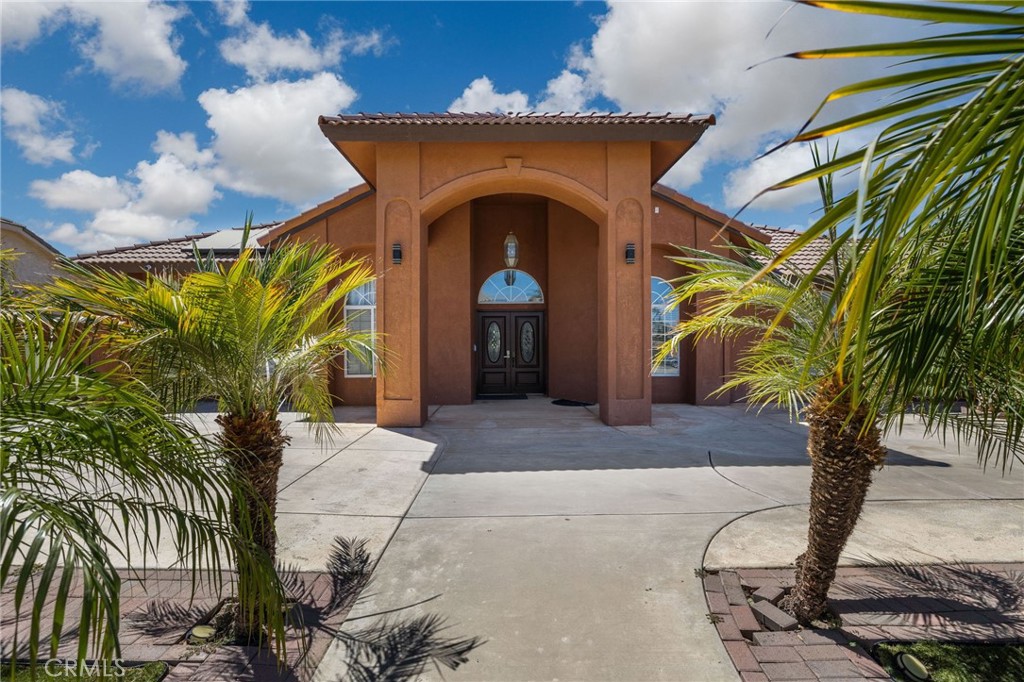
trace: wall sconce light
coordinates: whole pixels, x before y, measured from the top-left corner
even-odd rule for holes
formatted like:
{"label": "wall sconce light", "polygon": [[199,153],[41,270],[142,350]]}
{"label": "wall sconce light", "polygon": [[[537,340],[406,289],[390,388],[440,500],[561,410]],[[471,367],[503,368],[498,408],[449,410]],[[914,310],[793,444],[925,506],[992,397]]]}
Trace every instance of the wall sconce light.
{"label": "wall sconce light", "polygon": [[510,232],[504,241],[503,247],[504,253],[504,262],[507,268],[513,269],[517,266],[519,259],[519,252],[518,254],[519,245],[518,241],[514,234]]}
{"label": "wall sconce light", "polygon": [[392,263],[395,265],[400,265],[402,262],[402,247],[400,243],[396,242],[392,246]]}
{"label": "wall sconce light", "polygon": [[635,264],[636,260],[636,244],[631,242],[626,244],[625,251],[625,264]]}

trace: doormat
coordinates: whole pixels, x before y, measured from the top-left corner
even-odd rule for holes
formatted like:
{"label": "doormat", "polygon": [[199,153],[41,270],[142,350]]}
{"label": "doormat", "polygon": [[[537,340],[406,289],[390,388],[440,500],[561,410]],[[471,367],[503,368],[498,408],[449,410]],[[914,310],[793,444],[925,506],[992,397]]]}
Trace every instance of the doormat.
{"label": "doormat", "polygon": [[566,399],[556,399],[552,401],[552,404],[560,406],[586,407],[594,405],[594,403],[588,402],[578,401]]}
{"label": "doormat", "polygon": [[524,400],[529,397],[525,394],[495,394],[491,395],[477,395],[474,400]]}

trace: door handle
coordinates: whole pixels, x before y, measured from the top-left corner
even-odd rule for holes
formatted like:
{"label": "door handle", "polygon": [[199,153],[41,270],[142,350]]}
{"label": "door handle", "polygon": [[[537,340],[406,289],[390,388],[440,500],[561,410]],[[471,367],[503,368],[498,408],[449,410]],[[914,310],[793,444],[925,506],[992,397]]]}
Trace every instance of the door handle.
{"label": "door handle", "polygon": [[511,359],[511,351],[509,351],[507,350],[504,355],[504,359],[509,360],[507,359]]}

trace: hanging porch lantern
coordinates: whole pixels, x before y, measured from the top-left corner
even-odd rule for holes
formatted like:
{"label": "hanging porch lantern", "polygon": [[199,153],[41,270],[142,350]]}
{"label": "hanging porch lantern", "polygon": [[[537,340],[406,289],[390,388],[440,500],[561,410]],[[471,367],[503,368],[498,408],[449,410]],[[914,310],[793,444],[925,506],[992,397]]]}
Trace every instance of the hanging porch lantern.
{"label": "hanging porch lantern", "polygon": [[504,262],[507,268],[513,269],[517,266],[519,259],[519,244],[517,239],[514,234],[510,232],[504,241],[503,247],[504,253]]}

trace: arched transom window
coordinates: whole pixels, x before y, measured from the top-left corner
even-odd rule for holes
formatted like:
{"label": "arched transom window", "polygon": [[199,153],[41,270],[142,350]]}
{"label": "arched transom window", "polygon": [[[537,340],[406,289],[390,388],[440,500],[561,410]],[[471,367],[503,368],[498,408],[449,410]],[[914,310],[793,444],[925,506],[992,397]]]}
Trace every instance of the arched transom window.
{"label": "arched transom window", "polygon": [[651,320],[652,376],[679,376],[680,370],[679,364],[680,355],[678,349],[671,355],[664,358],[661,363],[655,364],[654,359],[657,355],[660,348],[672,335],[672,331],[679,323],[679,307],[670,307],[672,287],[666,280],[658,277],[651,277]]}
{"label": "arched transom window", "polygon": [[542,291],[538,283],[532,276],[520,270],[507,269],[496,272],[486,280],[480,290],[478,297],[478,304],[536,304],[545,302]]}

